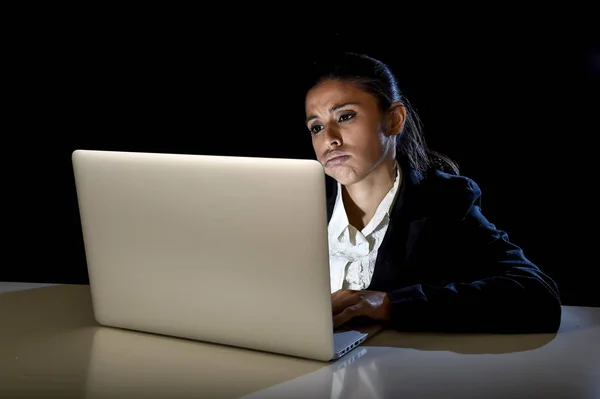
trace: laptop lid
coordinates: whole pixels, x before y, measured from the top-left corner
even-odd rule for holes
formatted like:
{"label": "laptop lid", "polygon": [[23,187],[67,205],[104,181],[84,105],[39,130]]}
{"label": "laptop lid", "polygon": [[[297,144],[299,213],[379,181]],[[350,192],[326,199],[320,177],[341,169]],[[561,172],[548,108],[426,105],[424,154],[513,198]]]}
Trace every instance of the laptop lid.
{"label": "laptop lid", "polygon": [[99,324],[328,361],[333,355],[333,341],[324,170],[317,161],[303,160],[77,150],[72,156],[82,228],[95,316]]}

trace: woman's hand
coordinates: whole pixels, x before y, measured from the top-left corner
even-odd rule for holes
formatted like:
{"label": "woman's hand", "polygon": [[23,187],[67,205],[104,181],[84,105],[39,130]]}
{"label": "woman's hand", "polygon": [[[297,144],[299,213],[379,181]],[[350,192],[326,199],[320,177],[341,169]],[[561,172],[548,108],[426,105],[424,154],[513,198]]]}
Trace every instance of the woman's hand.
{"label": "woman's hand", "polygon": [[377,321],[388,322],[391,315],[391,302],[386,292],[371,291],[338,290],[332,294],[333,319],[334,329],[346,323],[356,317],[367,317]]}

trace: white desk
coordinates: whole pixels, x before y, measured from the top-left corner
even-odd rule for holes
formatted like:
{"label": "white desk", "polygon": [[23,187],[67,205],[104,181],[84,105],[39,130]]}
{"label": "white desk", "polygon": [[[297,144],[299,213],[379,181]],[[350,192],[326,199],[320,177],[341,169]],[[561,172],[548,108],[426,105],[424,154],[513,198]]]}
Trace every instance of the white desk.
{"label": "white desk", "polygon": [[337,362],[324,363],[167,337],[100,327],[93,320],[89,286],[66,285],[48,286],[0,283],[0,330],[0,398],[140,398],[209,398],[324,398],[570,398],[600,399],[600,308],[565,307],[561,331],[556,335],[501,336],[421,334],[412,334],[384,331]]}

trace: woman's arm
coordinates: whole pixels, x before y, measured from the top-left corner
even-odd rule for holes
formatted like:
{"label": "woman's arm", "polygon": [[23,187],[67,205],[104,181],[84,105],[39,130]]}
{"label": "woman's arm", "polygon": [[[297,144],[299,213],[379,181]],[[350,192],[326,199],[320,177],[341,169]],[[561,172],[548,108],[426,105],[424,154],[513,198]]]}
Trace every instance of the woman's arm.
{"label": "woman's arm", "polygon": [[[458,223],[453,242],[458,243],[470,270],[474,270],[478,276],[476,280],[456,282],[438,286],[425,284],[418,284],[388,292],[390,325],[398,330],[415,331],[481,332],[504,333],[553,333],[559,329],[561,318],[561,303],[556,283],[525,257],[521,248],[510,242],[506,233],[497,229],[484,217],[478,204],[473,204],[462,221]],[[448,269],[461,269],[463,265],[447,264]]]}

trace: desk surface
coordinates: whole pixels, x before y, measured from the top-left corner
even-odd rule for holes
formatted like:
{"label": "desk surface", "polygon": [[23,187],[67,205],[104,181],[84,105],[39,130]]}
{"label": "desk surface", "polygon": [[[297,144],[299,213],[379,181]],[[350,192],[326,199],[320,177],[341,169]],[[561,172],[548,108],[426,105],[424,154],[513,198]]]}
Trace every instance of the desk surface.
{"label": "desk surface", "polygon": [[89,286],[59,285],[52,286],[0,283],[0,397],[38,398],[43,397],[82,398],[212,398],[443,398],[600,398],[600,308],[564,307],[562,327],[558,334],[538,335],[456,335],[401,333],[385,330],[337,362],[325,363],[155,335],[101,327],[94,321]]}

